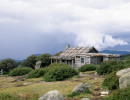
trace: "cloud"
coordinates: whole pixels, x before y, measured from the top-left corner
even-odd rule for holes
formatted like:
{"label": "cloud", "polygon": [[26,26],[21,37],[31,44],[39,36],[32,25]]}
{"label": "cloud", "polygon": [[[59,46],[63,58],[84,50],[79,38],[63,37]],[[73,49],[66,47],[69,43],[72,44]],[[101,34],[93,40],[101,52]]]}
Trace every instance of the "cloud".
{"label": "cloud", "polygon": [[[62,44],[69,43],[71,43],[67,41],[71,41],[76,46],[94,46],[99,49],[104,49],[109,47],[113,47],[119,45],[128,45],[128,40],[127,42],[125,38],[115,37],[120,35],[124,33],[126,37],[130,32],[130,1],[128,0],[75,0],[22,0],[0,0],[0,26],[2,26],[0,34],[4,34],[6,33],[2,33],[6,31],[7,34],[24,34],[26,37],[26,34],[33,35],[37,35],[39,36],[44,35],[54,36],[54,38],[56,38],[59,43],[61,42]],[[66,38],[72,39],[73,40],[64,39],[66,40],[61,39],[60,35],[67,36]],[[5,29],[5,28],[10,30],[8,33]],[[17,30],[21,30],[21,32],[19,31]]]}

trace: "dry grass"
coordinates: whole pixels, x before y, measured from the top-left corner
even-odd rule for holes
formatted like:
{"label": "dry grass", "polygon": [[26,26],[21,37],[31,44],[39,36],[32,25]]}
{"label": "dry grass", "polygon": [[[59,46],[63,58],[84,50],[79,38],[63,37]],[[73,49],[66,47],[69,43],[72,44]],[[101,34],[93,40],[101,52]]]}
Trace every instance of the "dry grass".
{"label": "dry grass", "polygon": [[[0,94],[3,93],[8,93],[12,95],[18,96],[22,96],[21,95],[25,98],[25,97],[29,99],[26,100],[34,100],[28,98],[33,98],[34,96],[39,97],[48,92],[49,91],[53,90],[57,90],[62,93],[61,94],[67,98],[67,100],[80,100],[80,98],[88,97],[90,98],[94,98],[96,97],[91,94],[89,94],[83,93],[79,95],[74,97],[75,98],[69,98],[67,97],[72,91],[74,87],[83,82],[84,83],[88,82],[92,84],[92,87],[90,89],[93,93],[99,93],[100,90],[96,91],[93,89],[100,88],[101,88],[101,84],[104,78],[96,76],[95,76],[94,72],[84,72],[86,73],[82,73],[82,75],[75,77],[72,78],[64,81],[52,82],[44,82],[42,78],[29,79],[15,80],[18,78],[14,77],[4,76],[5,77],[0,77]],[[26,86],[23,86],[24,83],[27,83],[30,82],[30,84]]]}

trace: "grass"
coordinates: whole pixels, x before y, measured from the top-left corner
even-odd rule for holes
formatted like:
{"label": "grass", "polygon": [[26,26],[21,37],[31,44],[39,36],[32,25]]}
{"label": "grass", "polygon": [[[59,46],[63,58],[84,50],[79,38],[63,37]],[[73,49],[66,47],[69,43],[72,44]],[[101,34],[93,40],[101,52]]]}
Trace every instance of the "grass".
{"label": "grass", "polygon": [[[85,83],[87,82],[92,84],[92,85],[91,89],[90,87],[88,93],[81,93],[78,95],[73,95],[73,98],[75,99],[66,99],[69,100],[80,100],[80,98],[84,98],[86,97],[90,98],[94,98],[92,94],[94,93],[94,89],[100,87],[101,87],[102,81],[103,83],[104,78],[100,78],[100,77],[95,80],[93,76],[89,74],[95,73],[94,72],[90,71],[92,72],[82,73],[84,74],[88,74],[88,75],[89,76],[76,76],[71,78],[64,81],[50,82],[45,82],[44,83],[43,78],[39,78],[27,79],[15,81],[16,79],[15,77],[3,76],[5,77],[0,77],[0,94],[5,93],[22,98],[26,99],[27,100],[37,100],[35,99],[43,95],[49,91],[53,90],[57,90],[66,98],[68,98],[68,94],[69,95],[71,94],[73,89],[79,84],[81,83]],[[27,83],[30,82],[32,83],[26,86],[20,86],[21,85],[24,83]],[[19,85],[19,88],[18,86]]]}

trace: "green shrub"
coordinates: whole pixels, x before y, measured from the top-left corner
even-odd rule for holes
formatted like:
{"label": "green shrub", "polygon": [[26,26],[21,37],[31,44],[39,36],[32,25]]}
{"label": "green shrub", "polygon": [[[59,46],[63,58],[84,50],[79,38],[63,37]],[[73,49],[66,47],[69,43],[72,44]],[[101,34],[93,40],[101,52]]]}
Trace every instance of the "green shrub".
{"label": "green shrub", "polygon": [[69,95],[68,96],[68,97],[72,97],[72,99],[75,95],[76,96],[81,94],[78,92],[73,92]]}
{"label": "green shrub", "polygon": [[119,88],[119,80],[117,76],[116,77],[116,72],[114,72],[108,75],[107,76],[104,80],[103,84],[101,85],[105,87],[106,87],[110,90],[114,90]]}
{"label": "green shrub", "polygon": [[129,67],[130,67],[130,57],[127,57],[123,60],[124,66]]}
{"label": "green shrub", "polygon": [[[72,92],[72,93],[68,95],[68,97],[72,97],[73,98],[75,96],[82,94],[82,93],[76,92]],[[88,89],[84,92],[83,93],[88,94],[92,94],[92,92]]]}
{"label": "green shrub", "polygon": [[100,67],[97,67],[97,70],[96,70],[99,75],[108,74],[113,72],[114,71],[118,71],[118,70],[126,68],[123,63],[122,61],[110,60],[108,61],[106,61],[101,64]]}
{"label": "green shrub", "polygon": [[79,69],[80,72],[91,71],[96,70],[96,67],[93,65],[86,65],[88,64],[84,65],[80,68]]}
{"label": "green shrub", "polygon": [[130,87],[123,89],[121,89],[114,91],[112,95],[104,99],[107,100],[130,100]]}
{"label": "green shrub", "polygon": [[65,64],[56,64],[56,65],[52,67],[49,71],[49,72],[46,73],[44,77],[44,80],[47,81],[57,81],[64,80],[71,77],[75,75],[78,75],[79,73],[77,70]]}
{"label": "green shrub", "polygon": [[43,76],[48,72],[48,68],[39,68],[41,69],[37,69],[32,71],[28,74],[27,78],[38,78]]}
{"label": "green shrub", "polygon": [[22,100],[20,98],[16,97],[13,96],[7,93],[4,93],[0,94],[0,100]]}
{"label": "green shrub", "polygon": [[18,76],[27,74],[33,70],[32,68],[26,67],[17,67],[19,68],[14,68],[14,69],[10,71],[9,76]]}

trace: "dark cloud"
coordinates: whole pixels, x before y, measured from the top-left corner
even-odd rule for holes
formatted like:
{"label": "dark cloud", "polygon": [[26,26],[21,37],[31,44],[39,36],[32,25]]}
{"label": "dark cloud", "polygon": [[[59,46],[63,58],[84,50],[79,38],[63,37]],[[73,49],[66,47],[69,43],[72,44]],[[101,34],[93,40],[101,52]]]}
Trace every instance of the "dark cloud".
{"label": "dark cloud", "polygon": [[49,53],[53,54],[57,52],[65,49],[66,44],[69,44],[73,46],[95,46],[98,50],[107,49],[115,49],[126,50],[130,49],[129,44],[130,43],[129,39],[130,35],[129,36],[130,30],[130,13],[129,15],[130,7],[130,0],[111,0],[107,1],[101,0],[75,0],[77,1],[71,0],[15,0],[0,0],[0,58],[5,58],[10,57],[16,59],[23,59],[32,54],[43,53],[49,52]]}

